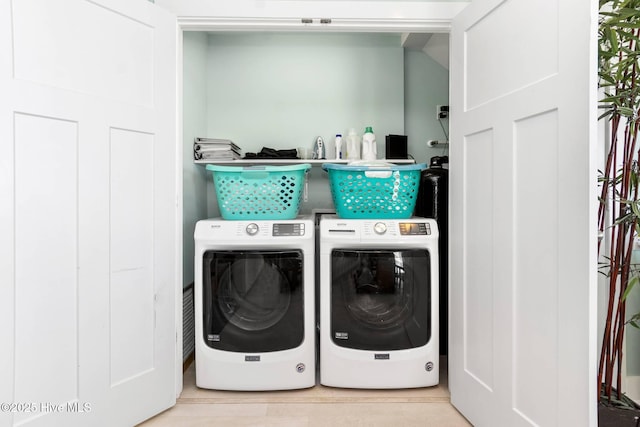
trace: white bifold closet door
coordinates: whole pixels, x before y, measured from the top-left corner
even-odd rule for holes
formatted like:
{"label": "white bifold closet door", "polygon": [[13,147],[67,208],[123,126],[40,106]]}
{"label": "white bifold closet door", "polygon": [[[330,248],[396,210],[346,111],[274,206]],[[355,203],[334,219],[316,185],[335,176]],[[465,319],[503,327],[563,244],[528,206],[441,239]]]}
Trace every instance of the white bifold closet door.
{"label": "white bifold closet door", "polygon": [[0,425],[49,426],[131,426],[175,404],[176,391],[176,296],[179,206],[176,165],[175,94],[176,18],[145,0],[17,0],[0,2],[0,333],[0,401],[23,406],[0,412]]}
{"label": "white bifold closet door", "polygon": [[596,169],[595,165],[596,103],[596,35],[597,2],[581,0],[474,0],[453,22],[451,37],[450,252],[450,330],[449,375],[452,403],[477,427],[560,426],[597,426],[596,347]]}

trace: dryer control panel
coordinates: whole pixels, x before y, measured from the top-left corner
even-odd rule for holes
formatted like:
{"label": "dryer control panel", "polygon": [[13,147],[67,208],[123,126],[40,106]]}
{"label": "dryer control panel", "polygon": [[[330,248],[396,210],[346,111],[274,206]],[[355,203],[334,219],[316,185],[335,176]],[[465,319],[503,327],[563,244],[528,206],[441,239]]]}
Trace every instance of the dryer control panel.
{"label": "dryer control panel", "polygon": [[400,235],[431,235],[430,223],[414,222],[399,222]]}
{"label": "dryer control panel", "polygon": [[332,215],[323,217],[320,222],[320,232],[321,238],[329,238],[335,241],[354,243],[355,242],[367,242],[367,244],[375,242],[392,242],[397,243],[401,241],[414,243],[425,239],[438,240],[438,226],[434,219],[418,217],[414,217],[406,219],[342,219]]}
{"label": "dryer control panel", "polygon": [[386,220],[373,221],[363,220],[361,224],[363,235],[374,235],[379,237],[383,237],[387,235],[392,236],[428,236],[432,234],[431,226],[428,222],[406,221]]}

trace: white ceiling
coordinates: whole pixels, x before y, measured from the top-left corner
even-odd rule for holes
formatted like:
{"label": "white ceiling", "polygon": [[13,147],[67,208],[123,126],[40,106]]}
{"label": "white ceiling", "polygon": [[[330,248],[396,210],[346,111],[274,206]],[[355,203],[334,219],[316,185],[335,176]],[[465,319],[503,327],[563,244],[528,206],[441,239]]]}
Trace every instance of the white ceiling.
{"label": "white ceiling", "polygon": [[418,51],[422,51],[431,57],[446,69],[449,69],[449,33],[406,33],[402,35],[402,45],[405,49]]}

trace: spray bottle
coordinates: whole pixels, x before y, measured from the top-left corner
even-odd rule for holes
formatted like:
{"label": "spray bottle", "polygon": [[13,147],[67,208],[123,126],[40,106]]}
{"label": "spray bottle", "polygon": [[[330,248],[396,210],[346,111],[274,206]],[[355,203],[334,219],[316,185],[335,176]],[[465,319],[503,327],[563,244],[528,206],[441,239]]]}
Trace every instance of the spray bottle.
{"label": "spray bottle", "polygon": [[323,138],[319,135],[316,139],[314,144],[313,159],[326,159],[325,144]]}

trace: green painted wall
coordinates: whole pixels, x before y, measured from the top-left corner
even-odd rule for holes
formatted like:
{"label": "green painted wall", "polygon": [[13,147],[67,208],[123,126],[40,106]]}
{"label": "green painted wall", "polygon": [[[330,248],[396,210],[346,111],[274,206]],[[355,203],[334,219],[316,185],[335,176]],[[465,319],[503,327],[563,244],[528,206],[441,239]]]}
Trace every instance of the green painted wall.
{"label": "green painted wall", "polygon": [[[209,35],[208,66],[208,136],[231,139],[247,152],[258,152],[263,146],[278,149],[294,149],[298,147],[312,147],[317,136],[322,136],[327,145],[329,159],[336,133],[346,134],[350,126],[363,133],[365,126],[372,126],[377,136],[380,156],[384,155],[384,135],[391,133],[404,133],[404,77],[403,52],[398,35],[377,34],[225,33]],[[301,208],[301,214],[309,213],[315,208],[332,206],[326,173],[317,166],[311,171],[309,189],[312,196]],[[212,199],[209,214],[213,216],[218,215],[216,202]]]}
{"label": "green painted wall", "polygon": [[183,259],[183,285],[188,285],[193,282],[194,241],[193,237],[195,222],[207,216],[207,176],[204,167],[193,164],[193,149],[192,142],[194,138],[206,132],[206,116],[207,102],[206,91],[202,89],[207,87],[206,59],[208,43],[206,33],[190,32],[184,32],[183,65],[183,77],[184,81],[183,90],[184,103],[183,108]]}
{"label": "green painted wall", "polygon": [[446,141],[449,132],[448,125],[449,119],[438,121],[436,117],[437,105],[448,105],[449,93],[449,72],[429,56],[420,51],[406,51],[405,56],[405,128],[411,152],[417,161],[428,163],[432,156],[448,155],[448,148],[429,148],[426,143],[430,140]]}

